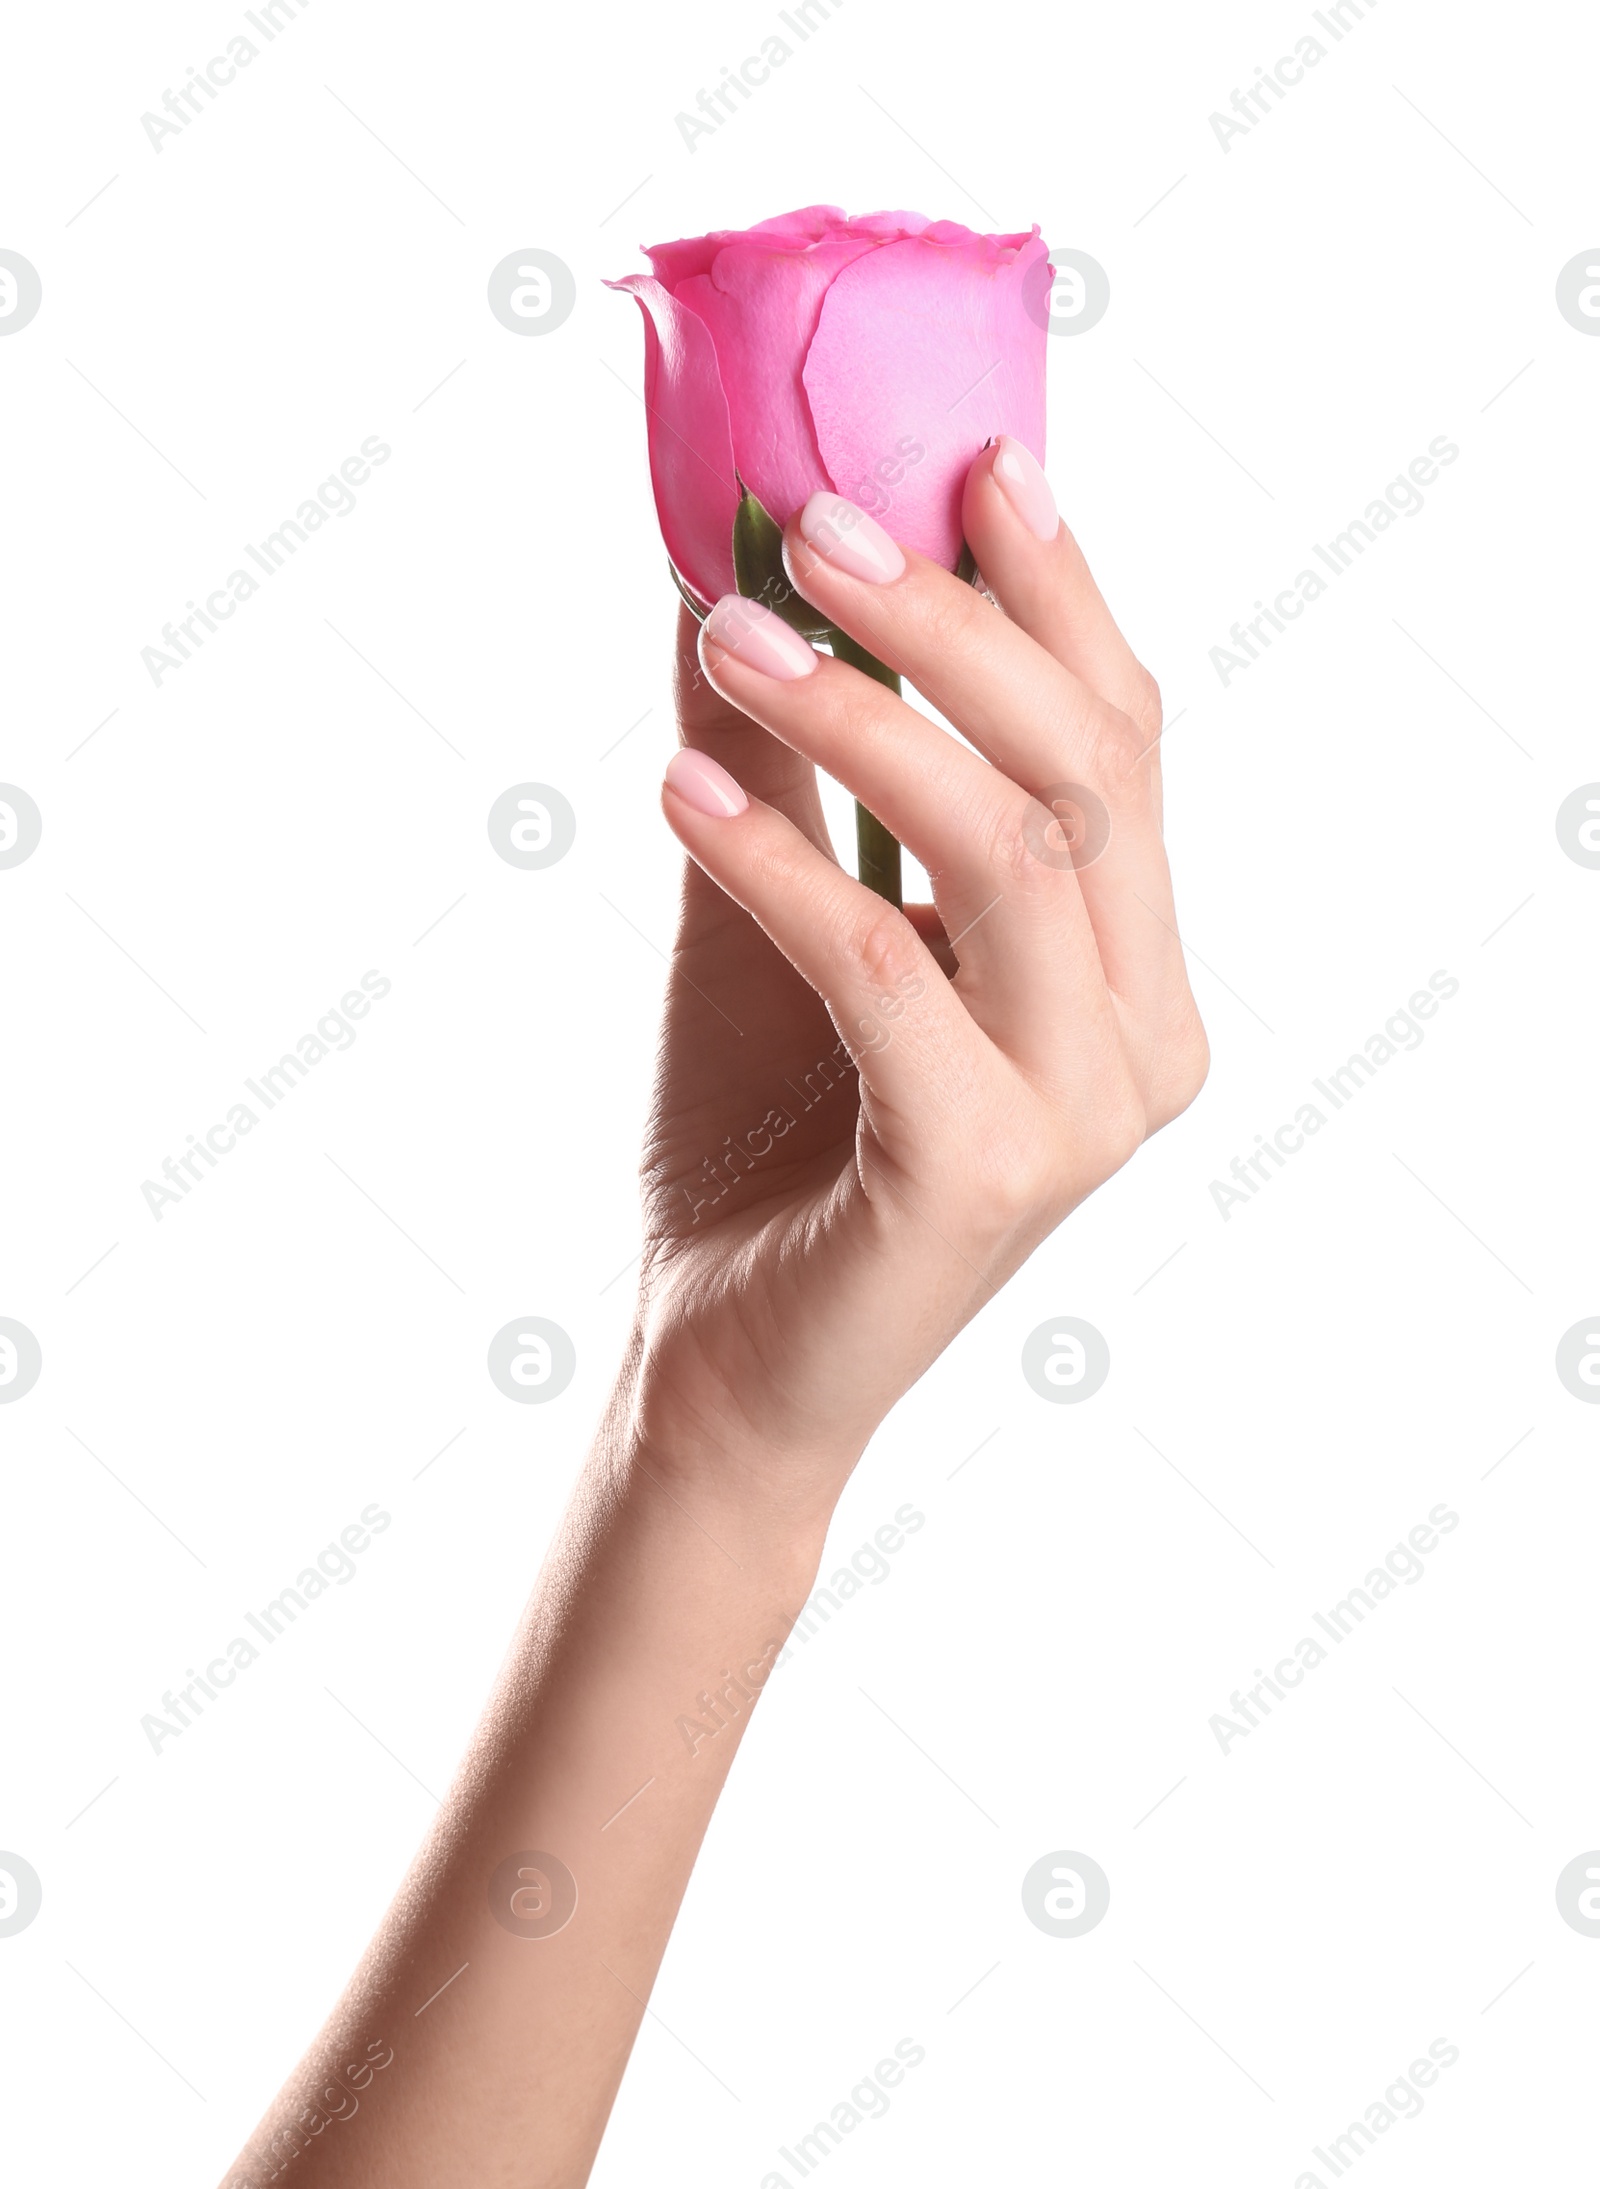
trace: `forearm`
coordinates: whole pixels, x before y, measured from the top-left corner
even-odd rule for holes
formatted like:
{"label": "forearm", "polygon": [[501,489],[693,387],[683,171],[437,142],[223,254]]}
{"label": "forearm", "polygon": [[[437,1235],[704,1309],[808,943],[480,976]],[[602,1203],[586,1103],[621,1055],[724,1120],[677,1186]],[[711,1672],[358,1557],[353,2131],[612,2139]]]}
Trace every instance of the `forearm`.
{"label": "forearm", "polygon": [[[968,472],[961,530],[1000,612],[829,492],[813,496],[784,529],[784,566],[799,593],[876,660],[893,661],[963,734],[959,741],[843,661],[815,656],[774,610],[728,595],[700,628],[680,617],[679,703],[682,726],[735,762],[756,795],[697,745],[670,764],[664,810],[697,866],[685,889],[643,1173],[646,1227],[638,1334],[611,1413],[449,1802],[334,2017],[240,2162],[238,2189],[292,2174],[315,2189],[579,2189],[587,2175],[708,1820],[752,1710],[814,1580],[834,1499],[872,1427],[1042,1238],[1199,1090],[1207,1051],[1185,974],[1159,829],[1159,695],[1115,628],[1028,452],[1004,438]],[[935,877],[936,904],[905,918],[829,858],[809,762],[851,790]]]}
{"label": "forearm", "polygon": [[565,2189],[586,2179],[703,1834],[752,1710],[815,1576],[827,1518],[717,1492],[675,1453],[647,1452],[628,1430],[613,1425],[597,1443],[462,1769],[433,1831],[335,2014],[243,2154],[231,2182],[264,2183],[287,2162],[303,2185],[517,2185],[517,2189]]}

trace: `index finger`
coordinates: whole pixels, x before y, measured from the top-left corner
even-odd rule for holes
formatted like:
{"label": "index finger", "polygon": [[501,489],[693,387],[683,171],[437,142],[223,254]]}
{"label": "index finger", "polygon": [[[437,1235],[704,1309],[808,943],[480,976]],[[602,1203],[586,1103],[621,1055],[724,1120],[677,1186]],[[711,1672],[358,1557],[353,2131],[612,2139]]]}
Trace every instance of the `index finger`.
{"label": "index finger", "polygon": [[698,650],[700,623],[686,604],[679,604],[673,690],[682,744],[708,753],[761,800],[784,814],[814,846],[830,856],[834,856],[813,764],[734,706],[706,676]]}

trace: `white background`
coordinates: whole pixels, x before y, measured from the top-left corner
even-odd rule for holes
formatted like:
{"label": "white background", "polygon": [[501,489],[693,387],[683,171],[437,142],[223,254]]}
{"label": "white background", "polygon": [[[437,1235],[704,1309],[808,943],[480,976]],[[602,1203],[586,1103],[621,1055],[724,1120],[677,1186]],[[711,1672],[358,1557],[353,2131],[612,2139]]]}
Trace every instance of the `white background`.
{"label": "white background", "polygon": [[[1574,10],[1381,5],[1227,152],[1207,118],[1314,25],[1302,5],[1029,12],[848,1],[716,136],[686,150],[673,117],[778,28],[776,9],[310,8],[159,154],[139,118],[244,26],[227,4],[12,16],[0,240],[40,269],[44,309],[1,350],[7,687],[1,772],[43,810],[41,848],[0,878],[8,1162],[0,1309],[38,1334],[44,1374],[0,1422],[8,1606],[0,1840],[41,1874],[43,1913],[0,1947],[6,2135],[29,2182],[213,2182],[337,1994],[425,1827],[494,1672],[601,1405],[629,1312],[635,1159],[679,858],[658,814],[674,604],[647,492],[637,307],[600,287],[652,242],[824,200],[1043,232],[1106,266],[1112,307],[1097,329],[1050,343],[1050,470],[1060,501],[1167,700],[1168,834],[1215,1065],[1201,1100],[1037,1255],[883,1428],[838,1515],[841,1558],[909,1499],[927,1524],[773,1683],[694,1880],[595,2178],[758,2186],[777,2158],[903,2037],[928,2059],[824,2167],[828,2182],[1292,2183],[1435,2038],[1461,2059],[1367,2157],[1361,2178],[1418,2184],[1548,2177],[1588,2134],[1599,1945],[1560,1920],[1555,1876],[1600,1839],[1593,1610],[1597,1415],[1556,1380],[1556,1340],[1594,1311],[1595,874],[1562,855],[1555,808],[1600,771],[1593,678],[1599,348],[1556,313],[1556,273],[1600,235],[1593,183],[1594,29]],[[373,434],[394,452],[339,519],[158,690],[139,654]],[[393,1518],[339,1586],[159,1757],[139,1722],[374,1500]],[[1207,653],[1442,434],[1460,459],[1263,660],[1223,688]],[[1305,1686],[1224,1756],[1207,1722],[1443,1500],[1460,1525]],[[1208,1189],[1440,968],[1461,984],[1425,1034],[1226,1223]],[[336,1054],[157,1223],[139,1191],[371,967],[393,988]],[[489,1336],[531,1312],[572,1333],[578,1376],[547,1409],[511,1406],[484,1372]],[[483,825],[492,799],[527,779],[557,785],[578,812],[577,847],[542,874],[497,859]],[[1110,1915],[1080,1941],[1046,1938],[1022,1914],[1021,1876],[1054,1849],[1087,1851],[1111,1878]],[[1104,1331],[1113,1372],[1091,1403],[1050,1407],[1021,1378],[1023,1338],[1060,1313]],[[489,269],[530,246],[573,268],[578,308],[547,338],[516,338],[485,307]]]}

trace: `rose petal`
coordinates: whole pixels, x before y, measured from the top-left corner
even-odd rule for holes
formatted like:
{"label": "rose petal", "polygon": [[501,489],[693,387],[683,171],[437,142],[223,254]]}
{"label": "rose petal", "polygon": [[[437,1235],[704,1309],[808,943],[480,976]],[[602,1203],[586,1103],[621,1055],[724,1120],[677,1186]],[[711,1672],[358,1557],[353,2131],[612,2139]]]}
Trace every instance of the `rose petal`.
{"label": "rose petal", "polygon": [[924,225],[922,232],[925,241],[959,248],[973,247],[986,258],[997,261],[1007,253],[1019,249],[1039,234],[1038,228],[1010,234],[991,234],[976,232],[959,223],[941,221]]}
{"label": "rose petal", "polygon": [[907,211],[884,211],[851,218],[836,206],[816,205],[773,217],[746,230],[727,230],[643,247],[656,276],[674,291],[688,278],[709,273],[719,253],[754,236],[769,240],[774,247],[787,246],[802,252],[814,243],[847,241],[863,237],[879,242],[922,234],[930,225],[925,215]]}
{"label": "rose petal", "polygon": [[709,273],[682,280],[674,295],[710,330],[731,415],[733,448],[739,475],[781,527],[815,490],[829,484],[829,475],[819,451],[801,373],[828,287],[844,267],[878,246],[869,238],[813,243],[800,252],[758,244],[746,236],[719,253]]}
{"label": "rose petal", "polygon": [[[1048,256],[1036,230],[1018,241],[982,238],[951,223],[937,226],[958,231],[941,249],[933,228],[914,240],[886,243],[843,268],[827,291],[802,376],[821,455],[836,491],[869,507],[894,537],[953,569],[960,554],[960,493],[969,463],[991,437],[1008,432],[1044,462],[1046,326],[1034,292],[1042,278],[1031,271]],[[909,465],[899,444],[910,437],[923,444],[926,454]]]}
{"label": "rose petal", "polygon": [[930,226],[927,216],[907,210],[888,210],[853,216],[844,224],[848,233],[870,235],[882,240],[899,240],[923,234]]}
{"label": "rose petal", "polygon": [[644,248],[655,274],[674,294],[684,280],[709,273],[720,251],[743,244],[750,235],[770,238],[774,245],[787,242],[802,250],[813,242],[847,233],[850,225],[840,208],[818,206],[775,217],[748,230],[714,231],[702,237],[680,239]]}
{"label": "rose petal", "polygon": [[737,240],[745,234],[804,241],[836,236],[848,228],[849,222],[842,209],[836,206],[814,205],[764,220],[747,231],[725,232],[721,239],[725,243]]}
{"label": "rose petal", "polygon": [[728,406],[710,333],[694,312],[681,305],[657,278],[632,275],[607,285],[634,294],[643,311],[646,331],[645,395],[651,475],[660,527],[670,557],[682,577],[708,604],[733,589],[732,528],[739,501]]}
{"label": "rose petal", "polygon": [[654,273],[670,291],[683,279],[708,270],[718,251],[729,238],[713,234],[700,237],[682,239],[643,248]]}

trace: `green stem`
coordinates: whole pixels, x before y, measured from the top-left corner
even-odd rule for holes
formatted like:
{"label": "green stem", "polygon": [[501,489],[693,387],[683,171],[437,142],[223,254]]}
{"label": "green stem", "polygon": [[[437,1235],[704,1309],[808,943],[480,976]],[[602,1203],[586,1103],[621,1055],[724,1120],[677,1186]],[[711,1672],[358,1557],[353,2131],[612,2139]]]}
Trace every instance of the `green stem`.
{"label": "green stem", "polygon": [[[902,905],[901,846],[887,828],[858,801],[856,807],[858,874],[863,883],[898,908]],[[850,664],[899,696],[901,689],[901,677],[843,632],[835,629],[828,638],[834,657]]]}

